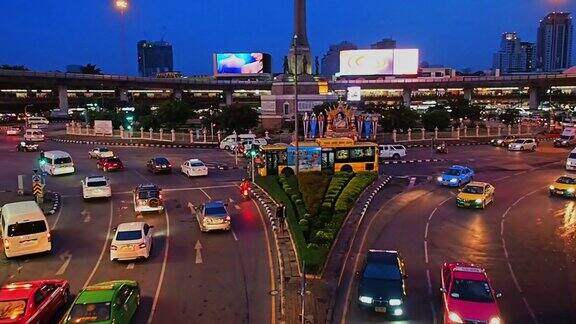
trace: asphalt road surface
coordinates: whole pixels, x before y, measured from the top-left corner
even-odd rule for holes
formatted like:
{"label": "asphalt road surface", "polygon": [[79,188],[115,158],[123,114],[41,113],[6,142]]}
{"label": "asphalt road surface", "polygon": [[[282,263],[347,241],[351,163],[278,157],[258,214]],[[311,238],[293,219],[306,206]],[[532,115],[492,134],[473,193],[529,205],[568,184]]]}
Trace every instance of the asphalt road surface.
{"label": "asphalt road surface", "polygon": [[[231,166],[235,164],[233,157],[219,150],[142,148],[136,147],[110,147],[121,158],[126,168],[122,171],[105,173],[112,183],[113,197],[109,200],[83,201],[80,180],[89,175],[104,174],[96,169],[96,160],[88,158],[89,145],[65,144],[47,141],[40,144],[43,151],[58,149],[70,152],[78,169],[74,175],[47,177],[47,188],[62,194],[62,207],[58,213],[47,218],[53,233],[53,251],[48,254],[7,260],[0,254],[0,279],[2,283],[41,278],[63,278],[69,280],[73,294],[89,284],[115,279],[133,279],[140,283],[142,294],[142,301],[136,315],[134,323],[272,323],[272,262],[262,216],[254,201],[242,201],[237,184],[246,171],[210,169],[209,177],[189,179],[179,172],[180,163],[190,158],[200,158],[211,168],[223,162]],[[153,251],[150,260],[131,262],[110,262],[108,253],[112,231],[119,223],[142,220],[154,226]],[[0,205],[14,201],[18,174],[30,175],[36,166],[38,153],[17,152],[15,148],[18,138],[0,135],[0,150],[2,157],[0,172]],[[200,233],[198,226],[189,209],[189,203],[197,205],[212,199],[226,201],[232,216],[232,232]],[[133,209],[131,190],[141,183],[156,183],[162,188],[166,207],[165,214],[146,214],[137,217]],[[174,167],[174,173],[165,175],[154,175],[146,171],[145,161],[152,156],[166,156]]]}
{"label": "asphalt road surface", "polygon": [[[407,268],[407,316],[397,323],[442,323],[442,309],[440,291],[440,267],[443,262],[452,261],[472,262],[485,267],[494,289],[504,295],[499,301],[504,323],[576,323],[576,242],[576,204],[572,201],[548,196],[548,187],[558,176],[565,173],[564,164],[569,150],[552,148],[549,143],[545,143],[535,152],[509,152],[505,149],[488,146],[450,147],[449,154],[440,156],[447,161],[438,163],[386,165],[380,171],[388,175],[404,176],[429,181],[412,187],[383,205],[371,223],[362,225],[363,231],[351,245],[351,256],[343,268],[343,279],[336,301],[334,323],[371,323],[387,321],[386,317],[360,310],[357,304],[357,280],[354,273],[360,270],[368,249],[396,249],[403,255]],[[435,177],[451,164],[468,165],[476,171],[475,180],[491,182],[496,188],[495,202],[483,210],[468,210],[457,208],[455,198],[458,190],[441,187],[434,183]],[[429,158],[432,154],[429,149],[410,149],[406,159]]]}

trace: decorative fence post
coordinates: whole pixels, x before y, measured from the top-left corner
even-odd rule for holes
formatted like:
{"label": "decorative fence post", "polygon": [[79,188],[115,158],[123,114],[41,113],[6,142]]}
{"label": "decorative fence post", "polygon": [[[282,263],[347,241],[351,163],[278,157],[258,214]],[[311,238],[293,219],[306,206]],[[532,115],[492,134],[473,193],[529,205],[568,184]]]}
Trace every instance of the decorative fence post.
{"label": "decorative fence post", "polygon": [[412,131],[410,127],[407,131],[408,141],[411,141],[412,140],[412,136],[411,135]]}
{"label": "decorative fence post", "polygon": [[476,125],[476,137],[479,137],[479,125]]}
{"label": "decorative fence post", "polygon": [[437,141],[438,137],[438,127],[435,127],[434,132],[434,139],[436,139]]}
{"label": "decorative fence post", "polygon": [[487,132],[487,136],[490,136],[490,128],[492,128],[488,125],[486,126]]}
{"label": "decorative fence post", "polygon": [[152,140],[153,138],[153,128],[149,128],[149,139]]}
{"label": "decorative fence post", "polygon": [[464,136],[466,139],[467,135],[467,127],[468,126],[464,125]]}
{"label": "decorative fence post", "polygon": [[392,133],[392,139],[395,144],[397,141],[397,132],[395,128]]}
{"label": "decorative fence post", "polygon": [[175,130],[173,129],[171,129],[171,141],[174,142],[176,141],[176,137]]}
{"label": "decorative fence post", "polygon": [[193,130],[189,130],[190,142],[190,143],[194,143],[194,135]]}
{"label": "decorative fence post", "polygon": [[207,131],[205,127],[203,130],[203,140],[205,144],[207,141]]}
{"label": "decorative fence post", "polygon": [[458,139],[459,141],[460,137],[460,127],[458,126],[456,130],[456,139]]}
{"label": "decorative fence post", "polygon": [[163,139],[163,132],[164,132],[162,128],[161,127],[159,131],[160,137],[161,142]]}
{"label": "decorative fence post", "polygon": [[512,131],[512,126],[510,125],[508,125],[508,135],[511,135]]}
{"label": "decorative fence post", "polygon": [[497,134],[499,138],[501,135],[501,125],[498,125],[497,130]]}
{"label": "decorative fence post", "polygon": [[425,129],[423,128],[421,128],[421,132],[422,138],[420,139],[425,140]]}
{"label": "decorative fence post", "polygon": [[[221,141],[221,132],[219,129],[217,132],[218,143],[222,142]],[[266,131],[266,135],[265,139],[268,135],[268,131]]]}
{"label": "decorative fence post", "polygon": [[120,126],[120,138],[123,139],[124,139],[124,127],[122,126]]}
{"label": "decorative fence post", "polygon": [[530,134],[531,134],[531,124],[528,124],[527,127],[527,133]]}
{"label": "decorative fence post", "polygon": [[522,134],[522,124],[520,123],[519,122],[518,127],[517,132],[518,130],[518,135]]}
{"label": "decorative fence post", "polygon": [[451,129],[450,138],[453,138],[454,134],[454,126],[451,126]]}
{"label": "decorative fence post", "polygon": [[144,137],[144,129],[142,126],[140,129],[140,138],[143,139]]}

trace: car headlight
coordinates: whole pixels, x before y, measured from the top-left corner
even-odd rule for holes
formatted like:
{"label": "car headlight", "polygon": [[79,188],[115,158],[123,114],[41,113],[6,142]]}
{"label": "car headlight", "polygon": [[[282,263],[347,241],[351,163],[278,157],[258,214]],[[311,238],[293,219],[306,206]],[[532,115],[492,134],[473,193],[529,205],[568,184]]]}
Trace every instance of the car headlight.
{"label": "car headlight", "polygon": [[444,179],[440,176],[438,178],[437,176],[437,181],[440,182]]}
{"label": "car headlight", "polygon": [[453,312],[449,312],[448,316],[450,320],[451,321],[455,323],[463,323],[463,321],[459,315]]}
{"label": "car headlight", "polygon": [[484,201],[481,199],[476,199],[475,202],[476,204],[480,204]]}
{"label": "car headlight", "polygon": [[402,300],[400,299],[390,299],[389,301],[389,305],[392,306],[400,306],[402,304]]}
{"label": "car headlight", "polygon": [[490,319],[489,324],[500,324],[501,322],[501,320],[499,316],[495,316]]}
{"label": "car headlight", "polygon": [[452,183],[456,183],[458,180],[454,178],[449,181]]}
{"label": "car headlight", "polygon": [[360,302],[366,304],[372,304],[373,300],[373,298],[372,297],[364,296],[360,296],[359,299]]}
{"label": "car headlight", "polygon": [[550,190],[554,190],[556,188],[552,185],[550,185],[549,188]]}
{"label": "car headlight", "polygon": [[396,308],[395,310],[394,308],[393,315],[396,316],[402,316],[403,314],[403,310],[400,308]]}
{"label": "car headlight", "polygon": [[497,143],[500,144],[504,141],[501,140],[498,140]]}
{"label": "car headlight", "polygon": [[570,193],[574,193],[575,189],[574,188],[570,188],[566,190],[568,191],[566,192]]}

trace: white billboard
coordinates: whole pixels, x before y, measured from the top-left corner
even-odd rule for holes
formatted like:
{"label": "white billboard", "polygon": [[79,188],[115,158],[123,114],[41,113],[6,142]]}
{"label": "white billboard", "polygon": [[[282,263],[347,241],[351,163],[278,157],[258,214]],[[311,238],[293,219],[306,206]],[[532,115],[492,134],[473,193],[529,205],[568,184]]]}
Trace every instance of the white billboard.
{"label": "white billboard", "polygon": [[356,102],[361,101],[361,87],[356,86],[354,87],[348,87],[347,90],[347,101],[352,101]]}
{"label": "white billboard", "polygon": [[113,135],[113,128],[112,121],[110,120],[95,120],[94,123],[94,131],[96,135]]}
{"label": "white billboard", "polygon": [[366,75],[416,75],[418,72],[419,49],[370,49],[368,50],[348,50],[340,52],[340,70],[339,75],[343,76]]}

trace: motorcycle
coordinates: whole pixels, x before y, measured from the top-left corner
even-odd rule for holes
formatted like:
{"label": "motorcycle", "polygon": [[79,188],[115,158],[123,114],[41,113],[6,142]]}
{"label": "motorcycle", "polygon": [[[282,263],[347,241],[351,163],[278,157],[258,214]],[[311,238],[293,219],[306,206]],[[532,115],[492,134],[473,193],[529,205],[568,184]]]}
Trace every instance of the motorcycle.
{"label": "motorcycle", "polygon": [[245,200],[249,200],[250,198],[249,194],[249,190],[247,189],[241,189],[241,195],[244,201]]}
{"label": "motorcycle", "polygon": [[447,146],[445,145],[440,145],[436,147],[436,152],[439,154],[447,154],[448,152]]}

